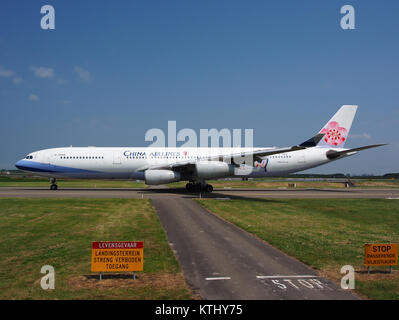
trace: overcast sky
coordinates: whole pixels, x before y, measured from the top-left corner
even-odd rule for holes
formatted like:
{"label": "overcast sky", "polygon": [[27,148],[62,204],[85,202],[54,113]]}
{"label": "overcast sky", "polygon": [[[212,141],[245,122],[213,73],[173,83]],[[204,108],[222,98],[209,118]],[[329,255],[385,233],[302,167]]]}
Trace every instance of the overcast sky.
{"label": "overcast sky", "polygon": [[[387,147],[365,151],[353,157],[310,171],[321,173],[341,172],[350,174],[398,172],[399,144],[399,97],[398,64],[399,1],[265,1],[203,0],[131,1],[27,1],[1,0],[0,8],[0,168],[12,169],[15,162],[31,151],[53,147],[70,146],[146,146],[145,133],[150,128],[166,129],[168,120],[177,120],[177,130],[185,128],[199,129],[246,128],[254,129],[254,146],[291,146],[302,142],[317,133],[342,104],[358,104],[359,108],[345,148],[377,143],[390,143]],[[355,8],[355,30],[343,30],[340,26],[340,7],[349,3]],[[47,3],[55,8],[55,30],[42,30],[40,9]]]}

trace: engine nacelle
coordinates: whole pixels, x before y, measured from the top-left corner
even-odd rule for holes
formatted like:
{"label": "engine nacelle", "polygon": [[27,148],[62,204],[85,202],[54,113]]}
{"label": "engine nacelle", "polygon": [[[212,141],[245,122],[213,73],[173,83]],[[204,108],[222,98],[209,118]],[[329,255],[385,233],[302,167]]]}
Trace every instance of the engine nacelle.
{"label": "engine nacelle", "polygon": [[144,174],[145,182],[148,185],[153,185],[166,184],[168,183],[180,181],[180,173],[172,171],[173,170],[146,170]]}
{"label": "engine nacelle", "polygon": [[233,165],[218,161],[202,161],[197,163],[196,164],[196,172],[197,178],[204,179],[214,179],[231,176],[234,175],[234,167]]}

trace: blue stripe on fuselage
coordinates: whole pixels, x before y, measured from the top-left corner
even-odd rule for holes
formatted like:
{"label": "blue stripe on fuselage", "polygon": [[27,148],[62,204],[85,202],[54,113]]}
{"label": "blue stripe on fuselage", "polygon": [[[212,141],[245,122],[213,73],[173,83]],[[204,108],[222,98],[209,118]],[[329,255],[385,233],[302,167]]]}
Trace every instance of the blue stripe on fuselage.
{"label": "blue stripe on fuselage", "polygon": [[49,173],[101,173],[98,171],[81,169],[69,167],[60,166],[31,161],[23,160],[19,160],[15,165],[18,169],[26,171],[38,172]]}

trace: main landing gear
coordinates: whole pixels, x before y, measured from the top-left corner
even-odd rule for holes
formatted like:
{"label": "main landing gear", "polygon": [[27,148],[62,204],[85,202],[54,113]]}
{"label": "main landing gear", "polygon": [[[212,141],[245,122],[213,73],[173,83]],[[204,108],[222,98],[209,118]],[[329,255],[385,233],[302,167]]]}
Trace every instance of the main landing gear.
{"label": "main landing gear", "polygon": [[186,184],[186,190],[189,192],[207,192],[209,193],[213,191],[213,186],[209,184],[197,183],[190,182]]}
{"label": "main landing gear", "polygon": [[58,189],[58,185],[56,184],[56,180],[55,178],[51,178],[50,180],[51,186],[50,185],[50,190],[56,190]]}

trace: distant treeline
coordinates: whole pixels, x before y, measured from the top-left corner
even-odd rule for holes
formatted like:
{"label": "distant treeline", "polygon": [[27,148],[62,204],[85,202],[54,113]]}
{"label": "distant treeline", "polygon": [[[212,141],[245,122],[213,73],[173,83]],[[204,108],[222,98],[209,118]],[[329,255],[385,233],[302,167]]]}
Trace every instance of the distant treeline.
{"label": "distant treeline", "polygon": [[389,173],[382,175],[375,175],[369,174],[355,175],[339,173],[334,173],[336,174],[293,174],[286,176],[289,178],[341,178],[362,179],[390,179],[395,178],[393,179],[399,178],[399,173]]}

